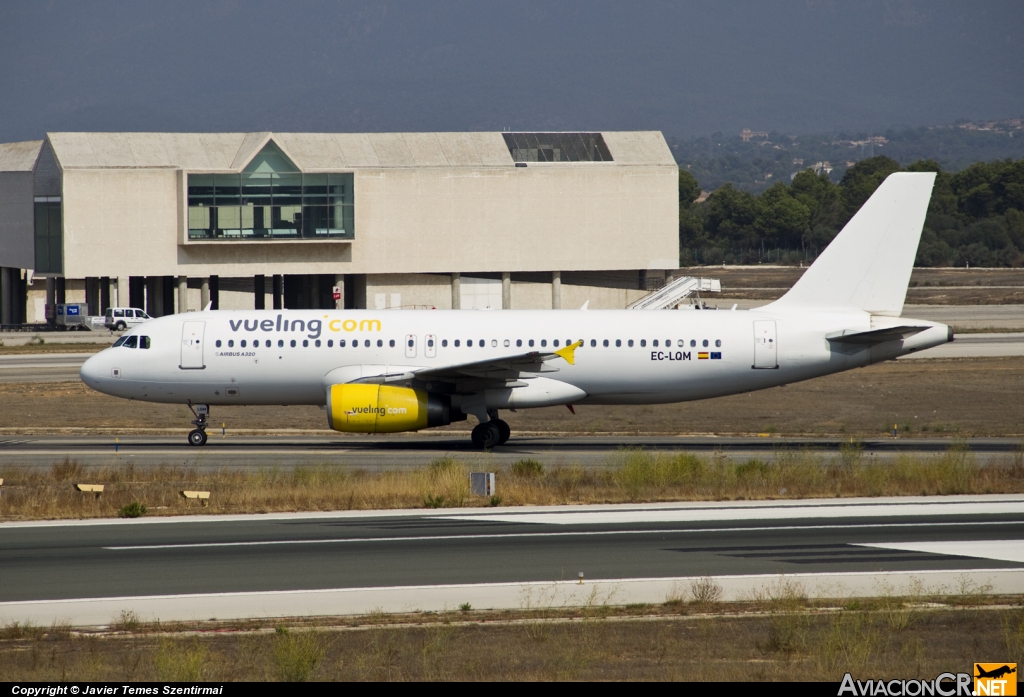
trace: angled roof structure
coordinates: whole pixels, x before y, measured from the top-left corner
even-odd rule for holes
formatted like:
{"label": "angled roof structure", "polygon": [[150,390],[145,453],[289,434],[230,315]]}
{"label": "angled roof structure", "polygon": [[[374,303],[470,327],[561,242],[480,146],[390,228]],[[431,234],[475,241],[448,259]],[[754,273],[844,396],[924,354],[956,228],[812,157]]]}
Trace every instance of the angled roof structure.
{"label": "angled roof structure", "polygon": [[[357,169],[449,167],[453,168],[510,167],[515,165],[501,132],[371,133],[83,133],[56,132],[47,135],[60,164],[64,169],[145,168],[168,168],[202,172],[241,172],[271,141],[300,171],[309,172]],[[614,160],[601,165],[676,165],[662,133],[656,131],[624,132],[601,132]],[[28,144],[0,144],[0,170],[4,170],[4,152],[13,163],[29,156],[17,148]],[[41,141],[32,141],[37,156]]]}
{"label": "angled roof structure", "polygon": [[20,142],[0,144],[0,172],[28,172],[33,170],[37,160],[44,141],[36,140]]}

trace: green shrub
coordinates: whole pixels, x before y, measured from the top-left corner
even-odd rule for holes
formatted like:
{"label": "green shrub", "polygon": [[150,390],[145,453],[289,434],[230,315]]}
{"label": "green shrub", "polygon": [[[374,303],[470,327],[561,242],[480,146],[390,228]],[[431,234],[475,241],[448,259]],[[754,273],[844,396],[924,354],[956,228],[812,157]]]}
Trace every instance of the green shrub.
{"label": "green shrub", "polygon": [[534,478],[542,476],[544,472],[544,467],[542,463],[534,459],[530,458],[528,459],[522,459],[517,461],[510,466],[510,471],[513,476],[524,478]]}
{"label": "green shrub", "polygon": [[147,507],[143,504],[136,500],[121,507],[118,511],[118,516],[122,518],[135,518],[143,516],[147,511]]}

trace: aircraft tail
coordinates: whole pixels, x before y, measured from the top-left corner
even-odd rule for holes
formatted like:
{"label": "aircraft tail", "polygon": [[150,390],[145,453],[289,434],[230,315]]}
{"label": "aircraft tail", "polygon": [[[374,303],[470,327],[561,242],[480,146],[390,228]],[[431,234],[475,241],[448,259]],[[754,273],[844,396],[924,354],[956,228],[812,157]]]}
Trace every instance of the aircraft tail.
{"label": "aircraft tail", "polygon": [[896,173],[889,175],[793,287],[770,307],[780,309],[814,308],[843,310],[856,309],[874,314],[897,317],[901,315],[935,178],[935,173]]}

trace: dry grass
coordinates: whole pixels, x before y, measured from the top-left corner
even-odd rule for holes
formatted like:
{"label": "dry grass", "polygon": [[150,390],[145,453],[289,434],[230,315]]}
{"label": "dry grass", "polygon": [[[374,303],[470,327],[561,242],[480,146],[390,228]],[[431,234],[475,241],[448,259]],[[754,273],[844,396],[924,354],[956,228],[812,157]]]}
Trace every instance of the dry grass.
{"label": "dry grass", "polygon": [[[474,497],[469,493],[468,465],[450,458],[439,459],[422,468],[371,472],[338,466],[310,465],[282,468],[201,470],[178,466],[136,468],[133,464],[85,467],[69,458],[45,470],[8,467],[0,471],[5,482],[0,503],[0,520],[115,517],[138,501],[152,515],[418,508],[450,508],[473,506],[712,500],[788,499],[833,497],[1010,493],[1024,492],[1024,452],[1009,459],[981,464],[960,444],[935,456],[900,455],[881,464],[863,456],[855,443],[834,456],[801,451],[779,451],[774,458],[731,462],[720,457],[689,454],[659,454],[636,450],[621,451],[606,468],[546,467],[537,461],[517,462],[497,473],[499,498]],[[210,490],[209,506],[180,495],[181,490]],[[105,491],[99,497],[74,489],[81,482],[105,484]]]}
{"label": "dry grass", "polygon": [[[943,671],[966,672],[980,657],[1011,661],[1020,656],[1024,619],[1020,597],[980,598],[977,604],[961,606],[955,598],[890,598],[849,601],[806,601],[799,588],[779,587],[762,598],[732,605],[693,599],[656,605],[488,612],[424,613],[279,622],[275,629],[255,620],[230,624],[195,623],[76,633],[55,625],[52,629],[12,626],[0,629],[0,681],[89,680],[93,681],[382,680],[544,680],[839,681],[846,670],[861,678],[932,678]],[[895,625],[886,604],[907,609]]]}

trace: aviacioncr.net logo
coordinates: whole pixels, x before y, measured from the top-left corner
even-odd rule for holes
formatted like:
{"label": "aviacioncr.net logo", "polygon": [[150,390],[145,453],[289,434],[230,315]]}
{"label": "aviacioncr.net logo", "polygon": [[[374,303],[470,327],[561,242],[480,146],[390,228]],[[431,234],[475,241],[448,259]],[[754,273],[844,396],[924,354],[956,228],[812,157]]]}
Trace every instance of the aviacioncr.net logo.
{"label": "aviacioncr.net logo", "polygon": [[897,697],[955,697],[973,697],[972,676],[968,673],[950,673],[946,672],[931,680],[898,679],[886,680],[855,680],[849,672],[844,675],[838,694],[839,696],[852,695],[859,697],[871,697],[882,695]]}

